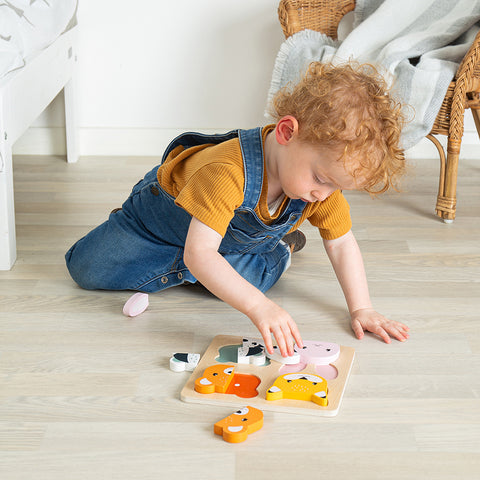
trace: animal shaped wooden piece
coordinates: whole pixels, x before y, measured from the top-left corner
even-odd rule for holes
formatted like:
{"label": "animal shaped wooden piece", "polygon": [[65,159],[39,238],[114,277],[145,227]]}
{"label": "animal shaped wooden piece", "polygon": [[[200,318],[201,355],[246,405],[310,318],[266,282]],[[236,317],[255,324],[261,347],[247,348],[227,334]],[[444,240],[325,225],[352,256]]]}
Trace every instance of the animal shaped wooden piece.
{"label": "animal shaped wooden piece", "polygon": [[296,346],[294,347],[294,351],[300,355],[300,362],[306,365],[308,364],[321,365],[328,365],[336,361],[340,355],[340,347],[338,344],[334,343],[318,341],[303,341],[303,349]]}
{"label": "animal shaped wooden piece", "polygon": [[301,359],[300,355],[299,353],[294,351],[294,352],[291,356],[283,357],[280,353],[278,346],[274,345],[273,347],[274,351],[273,355],[267,352],[266,354],[267,356],[270,360],[273,360],[286,365],[295,365],[299,363]]}
{"label": "animal shaped wooden piece", "polygon": [[291,365],[285,364],[281,369],[282,374],[299,372],[305,369],[309,363],[315,366],[315,373],[328,380],[335,379],[338,375],[338,370],[332,363],[338,359],[340,355],[340,346],[334,343],[318,341],[304,341],[303,349],[296,346],[293,348],[300,357],[299,363],[295,365]]}
{"label": "animal shaped wooden piece", "polygon": [[256,376],[251,374],[242,374],[234,373],[233,378],[228,387],[225,393],[228,394],[232,394],[242,398],[250,398],[258,396],[257,386],[261,383],[260,379]]}
{"label": "animal shaped wooden piece", "polygon": [[266,394],[266,400],[272,401],[282,399],[293,399],[298,400],[311,401],[321,406],[327,406],[328,402],[327,395],[328,391],[327,382],[324,378],[316,375],[303,373],[291,373],[282,375],[277,378],[269,389]]}
{"label": "animal shaped wooden piece", "polygon": [[[265,348],[263,339],[254,339],[244,338],[243,341],[243,348],[246,346],[254,347],[260,346],[268,359],[276,361],[283,364],[298,364],[300,361],[300,354],[294,351],[294,354],[290,356],[284,357],[281,355],[278,346],[275,345],[273,346],[274,352],[273,354],[268,353]],[[239,363],[248,363],[247,361],[243,362],[240,361],[240,354],[239,357]],[[251,361],[249,362],[256,365],[260,365]]]}
{"label": "animal shaped wooden piece", "polygon": [[189,371],[193,371],[197,365],[200,359],[200,354],[190,353],[174,353],[170,360],[170,369],[175,372]]}
{"label": "animal shaped wooden piece", "polygon": [[258,395],[257,387],[260,383],[260,379],[257,376],[249,374],[240,374],[234,373],[234,367],[226,364],[217,364],[209,367],[204,370],[203,375],[195,380],[194,389],[198,392],[204,394],[218,393],[227,394],[232,394],[244,398],[251,398]]}
{"label": "animal shaped wooden piece", "polygon": [[243,338],[242,346],[238,348],[237,363],[244,364],[252,364],[257,366],[261,366],[265,364],[266,359],[264,346],[257,340],[253,339]]}
{"label": "animal shaped wooden piece", "polygon": [[198,393],[207,394],[216,392],[225,394],[234,376],[234,367],[226,364],[218,364],[206,368],[202,376],[202,377],[196,379],[194,388]]}
{"label": "animal shaped wooden piece", "polygon": [[259,430],[263,427],[263,412],[260,410],[250,406],[242,408],[220,421],[214,424],[214,433],[218,435],[222,435],[224,440],[231,443],[239,443],[245,441],[249,434],[253,433]]}

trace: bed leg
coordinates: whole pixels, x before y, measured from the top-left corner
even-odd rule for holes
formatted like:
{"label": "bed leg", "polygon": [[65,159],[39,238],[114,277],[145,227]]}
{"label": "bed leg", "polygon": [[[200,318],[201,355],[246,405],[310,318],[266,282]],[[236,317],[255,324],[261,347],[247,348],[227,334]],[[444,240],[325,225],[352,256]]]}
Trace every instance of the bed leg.
{"label": "bed leg", "polygon": [[16,259],[15,213],[14,206],[13,173],[12,164],[12,147],[8,140],[7,133],[0,127],[0,171],[0,266],[0,270],[10,270]]}
{"label": "bed leg", "polygon": [[78,142],[77,119],[76,92],[76,74],[75,71],[69,81],[65,84],[64,89],[65,113],[67,159],[68,163],[75,163],[78,159]]}

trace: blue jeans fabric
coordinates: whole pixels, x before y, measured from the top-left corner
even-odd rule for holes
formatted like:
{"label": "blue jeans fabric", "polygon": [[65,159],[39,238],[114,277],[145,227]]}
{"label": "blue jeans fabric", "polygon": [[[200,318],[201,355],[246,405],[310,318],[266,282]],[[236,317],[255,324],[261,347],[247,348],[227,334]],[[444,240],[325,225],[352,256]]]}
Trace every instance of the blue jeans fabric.
{"label": "blue jeans fabric", "polygon": [[[174,204],[174,198],[162,189],[157,181],[157,165],[135,186],[119,212],[110,214],[108,220],[93,230],[73,245],[66,254],[66,263],[72,278],[84,289],[130,290],[146,292],[154,292],[177,285],[197,282],[183,262],[183,251],[191,217],[187,212]],[[237,209],[218,250],[239,274],[262,291],[266,291],[278,280],[289,264],[290,250],[281,240],[296,222],[306,204],[299,200],[291,200],[282,215],[271,225],[265,225],[253,211],[260,197],[263,181],[263,153],[262,128],[249,130],[240,130],[218,135],[207,135],[191,133],[184,134],[174,139],[165,152],[162,163],[171,150],[180,144],[187,148],[198,144],[219,143],[238,136],[242,150],[245,173],[244,203]]]}

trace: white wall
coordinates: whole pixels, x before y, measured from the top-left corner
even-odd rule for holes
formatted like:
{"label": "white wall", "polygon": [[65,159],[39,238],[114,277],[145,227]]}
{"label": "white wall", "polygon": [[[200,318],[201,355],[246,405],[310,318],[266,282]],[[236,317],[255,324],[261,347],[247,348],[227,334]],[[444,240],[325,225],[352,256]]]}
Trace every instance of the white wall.
{"label": "white wall", "polygon": [[[78,15],[79,27],[78,70],[78,113],[80,155],[160,155],[172,137],[186,130],[223,131],[239,127],[248,128],[266,123],[263,114],[274,61],[283,36],[277,17],[278,0],[177,0],[169,2],[161,0],[80,0]],[[65,154],[63,99],[60,95],[13,148],[15,154]],[[479,142],[471,115],[467,113],[462,156],[478,155]],[[411,157],[432,157],[437,154],[432,144],[426,141],[408,153]],[[351,23],[348,16],[342,28],[343,35],[348,33]]]}
{"label": "white wall", "polygon": [[[178,132],[190,129],[223,131],[232,128],[256,126],[265,123],[263,112],[275,56],[284,37],[277,19],[278,0],[177,0],[170,2],[155,0],[80,0],[78,15],[79,26],[78,75],[80,147],[81,155],[101,154],[160,155],[166,141]],[[15,146],[15,153],[64,153],[64,137],[63,98],[58,98]]]}

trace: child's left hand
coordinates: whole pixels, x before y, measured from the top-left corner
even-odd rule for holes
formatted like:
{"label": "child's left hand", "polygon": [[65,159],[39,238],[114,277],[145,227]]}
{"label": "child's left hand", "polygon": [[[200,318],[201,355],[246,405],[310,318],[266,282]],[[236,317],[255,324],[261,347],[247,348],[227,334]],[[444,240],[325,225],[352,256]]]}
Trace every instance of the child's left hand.
{"label": "child's left hand", "polygon": [[371,308],[355,310],[351,315],[351,323],[353,331],[358,339],[362,339],[365,331],[368,331],[379,336],[387,343],[391,343],[390,335],[400,341],[406,341],[409,337],[409,327],[399,322],[388,319]]}

